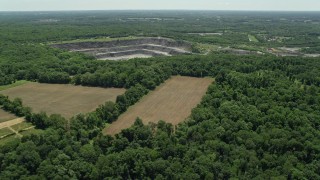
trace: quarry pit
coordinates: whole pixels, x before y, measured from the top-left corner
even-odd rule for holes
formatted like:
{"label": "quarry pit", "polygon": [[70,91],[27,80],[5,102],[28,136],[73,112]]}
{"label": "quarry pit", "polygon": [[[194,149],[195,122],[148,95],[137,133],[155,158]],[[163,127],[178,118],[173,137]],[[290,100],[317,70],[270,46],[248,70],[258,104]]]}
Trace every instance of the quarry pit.
{"label": "quarry pit", "polygon": [[56,44],[50,45],[53,47],[67,50],[73,52],[77,52],[84,53],[88,55],[93,56],[99,60],[126,60],[134,58],[146,58],[160,56],[171,56],[185,54],[191,54],[191,44],[187,42],[183,41],[177,41],[172,39],[166,38],[151,38],[142,38],[126,40],[117,40],[105,42],[80,42],[68,43]]}

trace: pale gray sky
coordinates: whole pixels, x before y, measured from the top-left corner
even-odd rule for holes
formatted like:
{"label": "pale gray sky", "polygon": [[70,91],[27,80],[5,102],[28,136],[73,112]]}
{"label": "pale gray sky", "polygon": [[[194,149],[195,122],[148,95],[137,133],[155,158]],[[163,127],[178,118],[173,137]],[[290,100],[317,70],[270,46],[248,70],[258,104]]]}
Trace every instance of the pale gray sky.
{"label": "pale gray sky", "polygon": [[275,10],[298,11],[320,11],[320,0],[0,0],[0,11],[31,11],[54,10],[141,10],[148,9],[150,10],[163,9],[208,10]]}

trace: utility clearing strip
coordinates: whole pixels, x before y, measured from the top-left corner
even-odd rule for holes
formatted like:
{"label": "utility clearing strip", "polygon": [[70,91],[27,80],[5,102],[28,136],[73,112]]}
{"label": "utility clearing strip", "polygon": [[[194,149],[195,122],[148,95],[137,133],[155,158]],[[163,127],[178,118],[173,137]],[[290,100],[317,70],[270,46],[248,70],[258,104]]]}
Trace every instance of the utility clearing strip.
{"label": "utility clearing strip", "polygon": [[200,102],[207,90],[209,85],[213,82],[213,78],[196,78],[190,77],[176,76],[171,78],[144,97],[136,104],[128,109],[125,113],[120,116],[117,121],[116,121],[106,128],[105,128],[103,133],[113,135],[119,133],[122,129],[129,128],[135,121],[137,117],[141,118],[145,124],[152,122],[156,123],[160,120],[163,120],[174,125],[176,125],[181,122],[185,120],[191,113],[192,109],[197,106]]}
{"label": "utility clearing strip", "polygon": [[0,124],[0,129],[7,128],[5,127],[10,127],[17,124],[24,122],[26,120],[23,118],[19,118],[15,119],[1,123]]}

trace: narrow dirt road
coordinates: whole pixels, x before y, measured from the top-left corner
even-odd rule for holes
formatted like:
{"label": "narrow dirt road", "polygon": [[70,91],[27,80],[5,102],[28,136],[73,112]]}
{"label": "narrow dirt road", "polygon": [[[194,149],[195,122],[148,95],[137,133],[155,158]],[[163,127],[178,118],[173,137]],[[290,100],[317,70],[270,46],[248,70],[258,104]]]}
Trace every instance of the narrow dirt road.
{"label": "narrow dirt road", "polygon": [[25,121],[25,119],[23,118],[18,118],[16,119],[15,119],[1,123],[0,124],[0,129],[1,129],[15,125],[21,123]]}
{"label": "narrow dirt road", "polygon": [[8,127],[11,131],[15,133],[17,136],[21,138],[22,136],[19,132],[15,130],[11,127]]}

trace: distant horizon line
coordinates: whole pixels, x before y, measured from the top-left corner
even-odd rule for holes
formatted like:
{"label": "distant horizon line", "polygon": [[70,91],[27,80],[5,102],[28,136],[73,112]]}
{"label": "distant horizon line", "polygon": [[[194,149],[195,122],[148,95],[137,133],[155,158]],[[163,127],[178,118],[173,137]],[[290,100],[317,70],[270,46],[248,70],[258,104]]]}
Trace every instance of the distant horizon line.
{"label": "distant horizon line", "polygon": [[233,9],[228,10],[210,9],[110,9],[100,10],[96,9],[88,10],[78,10],[74,9],[76,10],[0,10],[0,12],[70,12],[74,11],[78,12],[85,11],[226,11],[231,12],[229,11],[242,12],[320,12],[320,10],[231,10]]}

